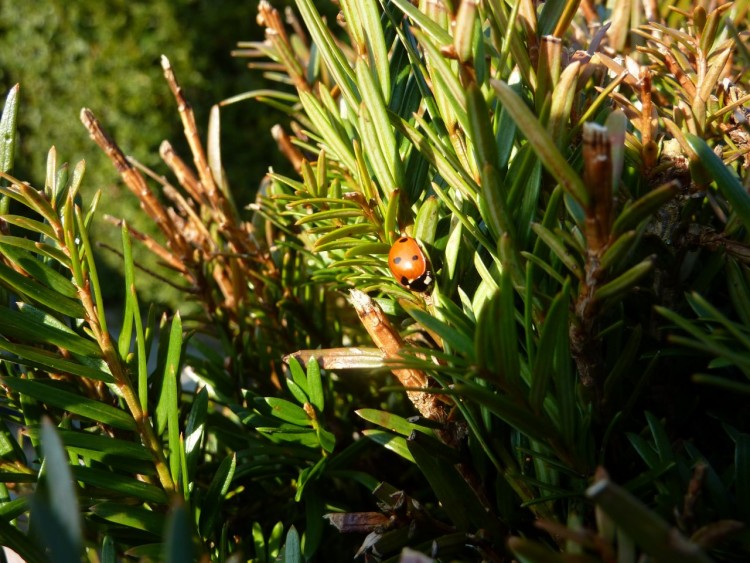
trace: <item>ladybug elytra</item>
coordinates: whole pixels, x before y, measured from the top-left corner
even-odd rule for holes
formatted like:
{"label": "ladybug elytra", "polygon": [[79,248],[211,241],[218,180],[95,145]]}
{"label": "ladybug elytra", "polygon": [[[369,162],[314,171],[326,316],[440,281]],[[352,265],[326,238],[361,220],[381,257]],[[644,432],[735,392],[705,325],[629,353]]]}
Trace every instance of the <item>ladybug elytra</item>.
{"label": "ladybug elytra", "polygon": [[404,234],[393,244],[389,252],[388,262],[391,272],[401,285],[415,292],[426,292],[432,284],[433,280],[428,259],[415,239]]}

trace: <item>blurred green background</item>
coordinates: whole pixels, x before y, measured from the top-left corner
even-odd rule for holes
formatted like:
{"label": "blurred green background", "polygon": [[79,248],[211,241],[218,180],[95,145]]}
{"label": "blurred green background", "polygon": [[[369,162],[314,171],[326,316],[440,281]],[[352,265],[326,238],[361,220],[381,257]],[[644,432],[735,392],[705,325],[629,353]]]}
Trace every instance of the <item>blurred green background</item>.
{"label": "blurred green background", "polygon": [[[258,1],[240,2],[229,0],[118,0],[103,2],[92,0],[36,0],[32,2],[1,0],[0,5],[0,85],[3,95],[16,83],[20,83],[19,141],[13,174],[37,188],[43,187],[48,149],[55,144],[59,163],[86,160],[87,166],[83,195],[87,203],[98,188],[104,191],[93,233],[95,241],[120,249],[120,230],[101,219],[104,213],[123,218],[138,229],[153,233],[153,227],[142,217],[137,201],[120,182],[113,166],[93,143],[78,118],[81,107],[89,107],[126,153],[170,178],[157,153],[160,142],[167,138],[186,161],[193,162],[184,139],[176,105],[164,79],[159,62],[160,55],[167,55],[195,112],[201,135],[204,139],[210,105],[232,96],[261,86],[261,74],[247,69],[247,60],[233,58],[230,53],[238,41],[262,39],[262,32],[255,22]],[[280,117],[257,103],[243,102],[222,108],[222,152],[227,176],[239,208],[250,202],[268,166],[285,167],[270,136],[270,128]],[[138,281],[140,291],[150,299],[174,304],[177,297],[171,289],[152,277],[141,275]],[[119,256],[100,249],[101,264],[111,270],[104,275],[118,276]],[[120,298],[123,284],[105,283],[110,299]],[[141,252],[135,261],[158,269],[147,252]]]}

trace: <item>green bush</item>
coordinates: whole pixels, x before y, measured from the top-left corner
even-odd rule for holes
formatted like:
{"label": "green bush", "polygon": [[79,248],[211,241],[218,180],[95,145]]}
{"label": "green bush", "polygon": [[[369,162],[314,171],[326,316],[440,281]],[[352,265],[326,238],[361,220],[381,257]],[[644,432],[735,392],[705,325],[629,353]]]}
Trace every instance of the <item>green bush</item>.
{"label": "green bush", "polygon": [[[5,91],[16,83],[21,83],[21,110],[18,126],[20,140],[14,173],[38,186],[43,182],[48,149],[55,144],[61,163],[85,157],[88,177],[82,188],[84,196],[91,199],[96,190],[104,190],[100,213],[127,218],[132,225],[153,235],[155,231],[138,211],[138,199],[116,185],[116,175],[103,154],[95,150],[77,117],[81,107],[90,107],[115,130],[126,152],[147,166],[159,168],[158,146],[166,138],[183,151],[187,150],[178,121],[174,119],[173,102],[163,80],[158,62],[161,55],[168,53],[196,107],[203,131],[211,104],[244,90],[257,88],[260,81],[229,55],[238,37],[261,34],[254,22],[256,6],[251,3],[193,1],[67,2],[40,0],[31,9],[22,2],[4,2],[0,8],[0,83]],[[238,105],[224,108],[223,147],[234,155],[225,168],[238,201],[250,202],[269,164],[282,165],[282,160],[275,155],[270,131],[271,117]],[[155,300],[176,305],[181,300],[163,284],[148,276],[141,276],[138,286]],[[119,235],[105,222],[97,222],[94,227],[96,243],[118,248]],[[105,249],[96,251],[112,275],[121,276],[121,257]],[[148,254],[136,248],[137,261],[158,269]],[[258,139],[249,148],[248,138]],[[114,302],[117,293],[107,295]]]}
{"label": "green bush", "polygon": [[[345,560],[363,553],[376,560],[395,560],[415,551],[438,560],[603,561],[737,561],[748,557],[750,438],[747,411],[750,198],[747,171],[745,6],[737,3],[708,11],[700,5],[650,14],[599,5],[546,2],[536,13],[526,4],[344,1],[337,31],[310,0],[297,0],[298,20],[259,4],[266,40],[242,45],[243,54],[270,61],[263,69],[276,86],[247,94],[284,113],[275,140],[296,174],[271,172],[250,209],[237,206],[225,183],[214,109],[205,142],[168,61],[162,60],[191,152],[161,150],[175,181],[153,178],[161,200],[88,109],[81,120],[160,232],[148,239],[121,223],[125,305],[119,337],[110,337],[89,229],[96,207],[77,203],[80,176],[59,174],[52,158],[44,189],[36,190],[7,175],[2,194],[27,208],[32,219],[4,212],[0,277],[8,297],[0,311],[3,397],[0,474],[4,482],[0,539],[31,561],[101,552],[101,557],[234,560]],[[140,241],[172,272],[164,281],[178,285],[197,310],[188,315],[161,313],[136,291],[132,239]],[[409,285],[391,275],[387,258],[394,242],[407,234],[429,259],[431,279]],[[11,140],[16,102],[11,91],[0,133]],[[0,160],[7,170],[9,144]]]}

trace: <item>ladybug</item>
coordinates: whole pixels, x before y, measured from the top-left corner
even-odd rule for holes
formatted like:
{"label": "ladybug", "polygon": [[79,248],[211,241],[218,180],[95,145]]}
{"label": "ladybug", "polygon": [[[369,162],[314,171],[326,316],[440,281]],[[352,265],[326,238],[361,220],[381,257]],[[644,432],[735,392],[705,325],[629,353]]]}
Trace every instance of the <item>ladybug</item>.
{"label": "ladybug", "polygon": [[393,275],[401,285],[415,292],[426,292],[434,282],[428,259],[415,239],[403,234],[392,246],[389,252],[388,261],[389,267]]}

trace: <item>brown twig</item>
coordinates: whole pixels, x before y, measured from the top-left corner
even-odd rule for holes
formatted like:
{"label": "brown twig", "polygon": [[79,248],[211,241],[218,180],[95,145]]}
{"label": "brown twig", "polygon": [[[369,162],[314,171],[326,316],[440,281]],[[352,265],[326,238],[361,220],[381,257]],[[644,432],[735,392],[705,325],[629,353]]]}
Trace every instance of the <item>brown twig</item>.
{"label": "brown twig", "polygon": [[174,229],[165,209],[150,189],[142,175],[130,163],[114,140],[107,134],[92,112],[85,107],[81,112],[80,118],[93,140],[107,155],[113,163],[125,183],[134,195],[139,199],[142,207],[167,237],[168,243],[176,254],[184,260],[188,258],[188,245],[180,232]]}
{"label": "brown twig", "polygon": [[[169,267],[179,272],[186,277],[192,282],[192,277],[190,273],[186,268],[185,263],[151,237],[129,226],[127,227],[130,234],[145,246],[154,254],[159,258]],[[116,226],[121,227],[123,223],[122,219],[107,215],[104,215],[104,219]]]}
{"label": "brown twig", "polygon": [[599,257],[608,243],[612,224],[613,211],[612,182],[612,167],[610,142],[605,128],[592,124],[585,124],[583,131],[584,182],[590,195],[590,205],[586,210],[585,233],[589,256]]}
{"label": "brown twig", "polygon": [[[377,347],[384,353],[385,359],[398,360],[404,361],[401,353],[404,343],[398,331],[394,329],[378,305],[366,293],[353,288],[350,292],[350,299],[363,325]],[[408,368],[392,369],[393,373],[407,390],[407,396],[421,414],[430,420],[445,421],[447,417],[446,405],[442,399],[434,394],[410,390],[416,388],[426,388],[430,385],[427,374],[420,370]]]}
{"label": "brown twig", "polygon": [[175,75],[170,63],[166,56],[161,56],[161,63],[167,82],[178,104],[178,111],[183,124],[184,133],[194,159],[194,163],[202,186],[209,200],[216,210],[220,210],[227,218],[232,214],[214,179],[202,144],[200,140],[194,114],[191,106],[185,97]]}
{"label": "brown twig", "polygon": [[602,353],[594,330],[598,309],[595,294],[601,274],[600,259],[609,244],[613,216],[612,183],[612,163],[610,153],[610,143],[606,129],[598,125],[586,123],[584,127],[583,136],[584,183],[590,196],[590,204],[585,211],[585,236],[587,244],[586,262],[577,300],[574,305],[574,316],[572,320],[569,333],[571,344],[571,351],[577,366],[583,386],[594,390],[597,395],[601,381],[600,374],[603,364]]}
{"label": "brown twig", "polygon": [[162,159],[175,175],[179,183],[196,202],[202,205],[209,205],[207,198],[202,190],[198,179],[185,163],[174,151],[171,145],[168,141],[163,141],[160,146],[159,152]]}

